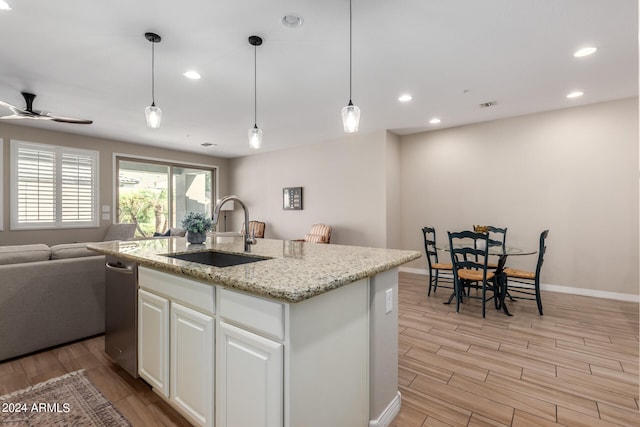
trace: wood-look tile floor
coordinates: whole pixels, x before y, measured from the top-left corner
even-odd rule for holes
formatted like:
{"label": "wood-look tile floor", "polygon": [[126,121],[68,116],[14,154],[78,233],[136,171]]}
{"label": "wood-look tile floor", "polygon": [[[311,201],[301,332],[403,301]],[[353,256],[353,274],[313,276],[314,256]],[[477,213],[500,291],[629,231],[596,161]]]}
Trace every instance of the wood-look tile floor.
{"label": "wood-look tile floor", "polygon": [[[399,379],[403,405],[391,427],[466,426],[640,426],[639,401],[638,304],[555,293],[543,293],[545,316],[538,316],[535,301],[512,302],[509,306],[514,316],[510,318],[488,306],[486,320],[481,318],[479,301],[471,300],[463,305],[460,313],[455,313],[455,307],[441,304],[451,290],[441,289],[427,298],[425,276],[401,272],[399,291]],[[104,354],[104,338],[100,336],[0,363],[0,396],[69,372],[84,368],[95,385],[135,426],[190,426],[188,422],[154,393],[143,380],[134,380]]]}
{"label": "wood-look tile floor", "polygon": [[401,272],[399,290],[399,379],[402,396],[402,408],[391,427],[462,426],[640,426],[639,401],[639,305],[634,303],[547,292],[543,292],[544,317],[538,315],[535,301],[508,302],[513,318],[494,310],[492,302],[488,304],[486,319],[481,318],[481,304],[479,300],[464,301],[459,314],[455,312],[455,305],[442,304],[452,290],[441,289],[427,297],[426,276]]}

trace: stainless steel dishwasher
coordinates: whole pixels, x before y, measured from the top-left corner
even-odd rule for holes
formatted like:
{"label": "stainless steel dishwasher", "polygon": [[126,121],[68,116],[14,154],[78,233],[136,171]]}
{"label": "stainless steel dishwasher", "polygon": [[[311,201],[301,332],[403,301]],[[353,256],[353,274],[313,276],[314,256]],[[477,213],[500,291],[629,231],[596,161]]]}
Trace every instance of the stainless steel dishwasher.
{"label": "stainless steel dishwasher", "polygon": [[135,378],[138,378],[137,367],[137,264],[133,262],[128,262],[112,256],[106,256],[105,323],[105,352],[122,368]]}

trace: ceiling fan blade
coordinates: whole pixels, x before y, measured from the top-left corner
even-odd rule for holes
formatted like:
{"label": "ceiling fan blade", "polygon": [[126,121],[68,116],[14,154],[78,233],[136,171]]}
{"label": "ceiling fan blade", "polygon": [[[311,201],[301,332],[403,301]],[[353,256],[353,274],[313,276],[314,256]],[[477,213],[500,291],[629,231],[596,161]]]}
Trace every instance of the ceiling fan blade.
{"label": "ceiling fan blade", "polygon": [[4,120],[19,119],[26,119],[31,117],[23,115],[11,114],[13,115],[1,116],[0,115],[0,120]]}
{"label": "ceiling fan blade", "polygon": [[54,115],[48,112],[43,111],[33,110],[33,102],[36,96],[35,94],[25,92],[21,92],[26,102],[26,109],[21,109],[5,102],[0,101],[0,105],[5,107],[12,111],[13,115],[1,116],[0,119],[24,119],[47,120],[65,123],[80,124],[93,124],[92,120],[79,119]]}
{"label": "ceiling fan blade", "polygon": [[92,120],[78,119],[74,118],[70,118],[52,115],[50,114],[45,115],[47,116],[42,115],[39,117],[46,117],[53,121],[65,123],[82,124],[92,124],[93,122]]}
{"label": "ceiling fan blade", "polygon": [[3,106],[7,108],[12,111],[15,115],[25,114],[29,114],[29,112],[13,105],[2,101],[0,101],[0,106]]}

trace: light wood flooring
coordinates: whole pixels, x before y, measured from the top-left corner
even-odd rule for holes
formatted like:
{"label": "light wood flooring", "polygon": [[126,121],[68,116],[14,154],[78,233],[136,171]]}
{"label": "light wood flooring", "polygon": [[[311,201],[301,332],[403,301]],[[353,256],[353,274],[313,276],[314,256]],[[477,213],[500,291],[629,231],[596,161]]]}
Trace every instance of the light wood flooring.
{"label": "light wood flooring", "polygon": [[464,301],[459,314],[455,312],[455,305],[441,304],[452,291],[441,289],[427,297],[426,276],[401,273],[399,291],[399,379],[402,396],[402,408],[392,427],[460,426],[640,426],[639,399],[639,305],[634,303],[547,292],[543,292],[544,317],[538,315],[535,301],[508,302],[513,318],[493,309],[493,302],[488,303],[486,319],[481,318],[481,302],[477,300]]}
{"label": "light wood flooring", "polygon": [[[473,300],[463,305],[460,313],[455,314],[455,307],[441,304],[451,290],[441,289],[427,298],[424,276],[401,272],[399,291],[399,377],[403,406],[391,427],[464,426],[640,426],[638,382],[639,375],[638,304],[553,293],[543,293],[544,316],[538,316],[534,301],[519,301],[508,305],[514,317],[508,317],[488,306],[486,320],[481,318],[479,301]],[[100,336],[0,363],[0,396],[84,367],[91,380],[135,426],[189,426],[188,422],[151,391],[143,380],[135,380],[104,355],[104,338]]]}

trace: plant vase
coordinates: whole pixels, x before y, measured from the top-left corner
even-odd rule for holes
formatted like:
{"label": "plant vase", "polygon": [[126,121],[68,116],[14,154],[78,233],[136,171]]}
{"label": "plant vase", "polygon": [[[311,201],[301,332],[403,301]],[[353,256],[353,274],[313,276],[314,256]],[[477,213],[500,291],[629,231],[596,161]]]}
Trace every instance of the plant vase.
{"label": "plant vase", "polygon": [[186,235],[187,239],[188,242],[192,244],[201,244],[205,242],[206,240],[206,232],[194,232],[188,231]]}

